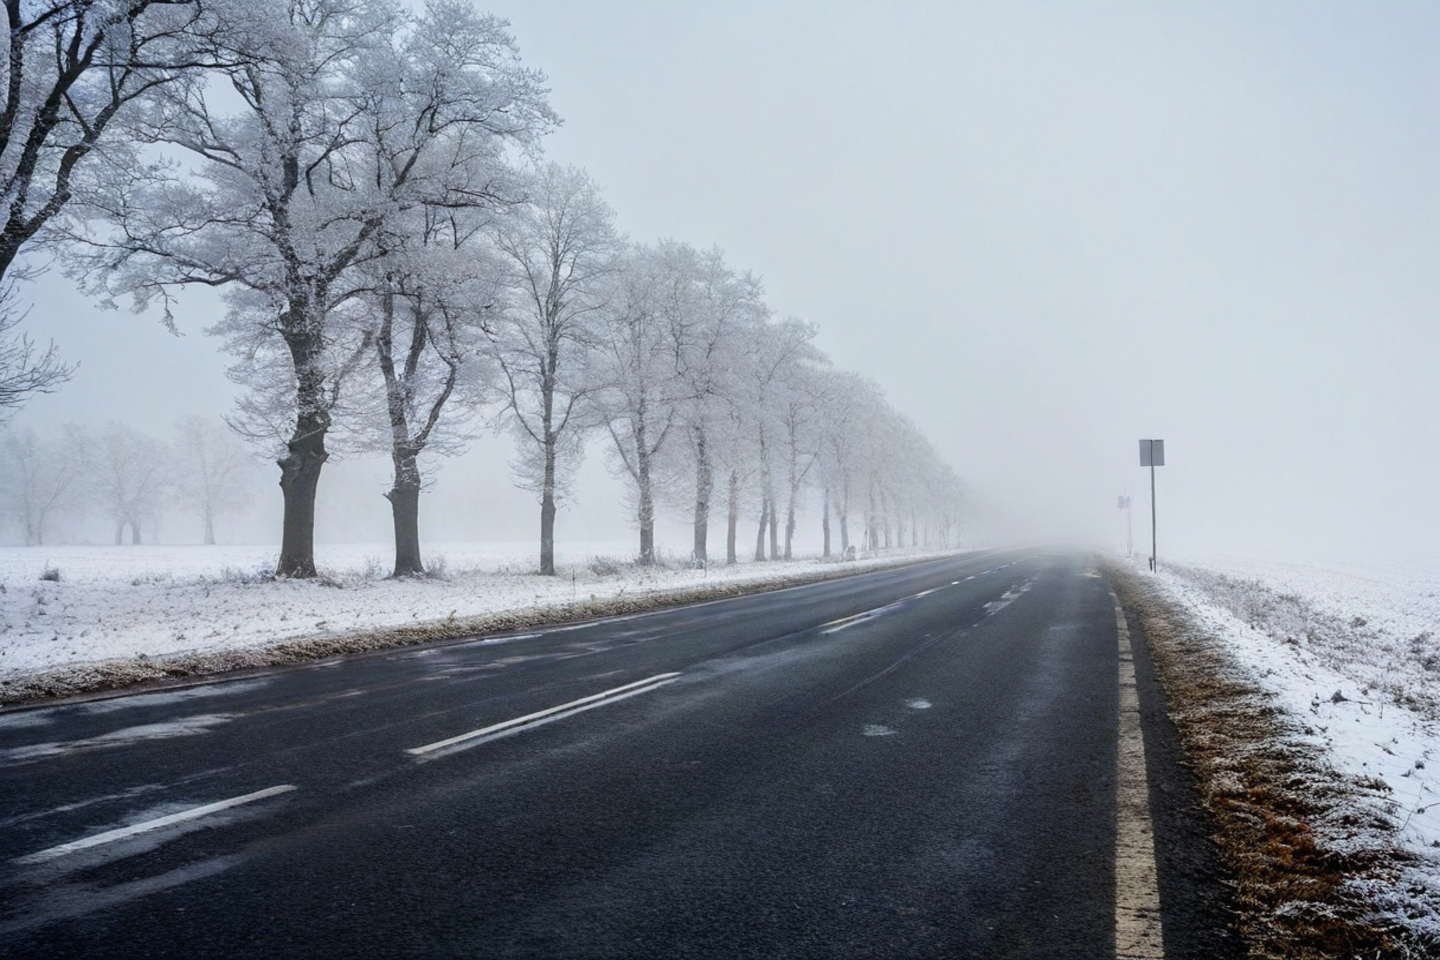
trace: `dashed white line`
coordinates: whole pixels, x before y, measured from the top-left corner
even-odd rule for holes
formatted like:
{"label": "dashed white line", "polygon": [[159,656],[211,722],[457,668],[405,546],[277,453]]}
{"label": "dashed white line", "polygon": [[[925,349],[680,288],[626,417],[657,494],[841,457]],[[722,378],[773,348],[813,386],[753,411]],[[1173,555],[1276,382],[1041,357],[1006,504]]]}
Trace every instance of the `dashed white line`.
{"label": "dashed white line", "polygon": [[214,813],[296,790],[297,786],[286,784],[271,787],[248,794],[196,807],[158,818],[45,849],[19,858],[15,862],[25,864],[39,863],[81,850],[116,841],[174,824],[196,819]]}
{"label": "dashed white line", "polygon": [[473,745],[580,712],[653,690],[672,682],[682,674],[677,672],[658,675],[509,720],[504,721],[405,751],[412,756],[422,757],[464,744]]}
{"label": "dashed white line", "polygon": [[1116,867],[1115,940],[1117,960],[1164,960],[1163,937],[1146,764],[1132,649],[1128,628],[1120,602],[1113,592],[1119,648],[1119,706],[1116,813]]}

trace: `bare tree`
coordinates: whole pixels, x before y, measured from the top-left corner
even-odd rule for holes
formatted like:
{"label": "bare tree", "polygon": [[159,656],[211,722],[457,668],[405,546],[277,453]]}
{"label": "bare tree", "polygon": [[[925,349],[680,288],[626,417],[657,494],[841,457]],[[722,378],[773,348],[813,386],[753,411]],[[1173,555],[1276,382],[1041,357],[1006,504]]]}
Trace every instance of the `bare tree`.
{"label": "bare tree", "polygon": [[580,458],[588,395],[596,385],[590,361],[596,346],[596,312],[604,295],[603,284],[612,272],[619,242],[614,229],[614,214],[602,199],[598,187],[582,169],[549,163],[538,169],[530,188],[530,201],[499,224],[496,242],[512,268],[506,273],[512,299],[491,325],[494,355],[504,375],[506,418],[521,450],[515,464],[519,484],[540,494],[540,574],[555,575],[554,537],[557,502]]}
{"label": "bare tree", "polygon": [[[501,21],[478,14],[462,3],[435,3],[385,55],[366,64],[364,110],[377,190],[395,210],[376,240],[381,254],[366,271],[379,281],[364,299],[375,306],[374,351],[382,377],[394,481],[386,496],[391,503],[396,545],[395,577],[424,573],[419,537],[419,498],[423,484],[419,462],[422,453],[457,453],[469,436],[463,427],[473,416],[487,379],[482,373],[483,322],[498,300],[502,269],[486,243],[497,208],[516,206],[522,189],[506,154],[511,142],[527,147],[537,128],[547,116],[535,90],[516,82],[535,80],[514,71],[514,46]],[[452,404],[456,391],[473,393],[468,403]]]}
{"label": "bare tree", "polygon": [[[684,442],[672,446],[672,456],[688,479],[675,478],[670,485],[688,495],[692,524],[692,562],[708,563],[708,534],[717,468],[738,479],[739,435],[733,430],[735,405],[744,401],[742,370],[746,354],[769,317],[759,279],[747,273],[737,273],[726,264],[720,250],[698,251],[686,244],[669,241],[658,247],[667,265],[667,285],[659,304],[673,343],[680,389],[677,395],[677,421]],[[727,537],[727,557],[734,552]]]}
{"label": "bare tree", "polygon": [[7,428],[0,443],[0,502],[19,527],[26,546],[43,545],[50,520],[57,512],[78,507],[86,473],[85,448],[77,427],[67,425],[61,437],[53,440],[43,437],[27,426]]}
{"label": "bare tree", "polygon": [[5,198],[0,217],[0,420],[16,411],[31,394],[51,392],[68,380],[75,367],[62,362],[53,343],[40,351],[27,336],[13,333],[26,314],[18,305],[16,280],[33,278],[37,270],[16,263],[21,252],[70,201],[77,169],[131,104],[198,65],[190,33],[204,17],[198,0],[9,0],[4,4],[8,35],[0,107],[0,195]]}
{"label": "bare tree", "polygon": [[143,526],[158,518],[169,484],[171,453],[163,442],[119,422],[111,421],[94,441],[92,485],[97,500],[114,524],[115,544],[122,543],[126,526],[130,528],[131,544],[143,543]]}
{"label": "bare tree", "polygon": [[222,423],[196,415],[188,415],[177,422],[175,450],[176,474],[175,491],[182,502],[198,513],[203,522],[204,544],[215,545],[215,521],[218,516],[242,509],[252,501],[256,492],[255,462],[246,449]]}
{"label": "bare tree", "polygon": [[676,422],[678,400],[686,388],[677,375],[675,343],[659,307],[669,278],[662,254],[654,247],[638,246],[628,250],[603,314],[604,327],[603,348],[595,355],[602,385],[592,398],[612,440],[618,471],[632,486],[639,532],[639,561],[651,565],[655,559],[654,536],[657,458]]}
{"label": "bare tree", "polygon": [[26,334],[12,333],[24,318],[24,311],[16,309],[16,290],[11,280],[0,280],[0,423],[17,412],[29,397],[38,393],[51,393],[71,378],[76,366],[62,362],[53,341],[40,351]]}
{"label": "bare tree", "polygon": [[[453,113],[391,114],[396,123],[415,124],[414,148],[380,177],[372,136],[376,98],[400,97],[408,78],[375,67],[394,62],[394,45],[414,26],[398,6],[385,0],[255,0],[233,11],[210,36],[209,55],[234,64],[224,69],[224,100],[209,85],[194,83],[170,86],[145,133],[149,143],[179,151],[194,167],[185,171],[133,161],[130,170],[112,166],[106,188],[90,196],[86,212],[118,225],[82,266],[91,290],[132,295],[139,309],[158,299],[168,311],[173,290],[193,283],[226,288],[231,310],[214,329],[240,359],[231,376],[260,379],[240,417],[253,436],[283,428],[277,453],[284,513],[278,576],[314,577],[314,501],[343,380],[368,353],[362,313],[350,306],[364,286],[356,270],[381,254],[384,231],[423,197],[429,134],[437,137],[446,123],[468,125],[478,133],[469,148],[491,150],[494,138],[530,145],[551,121],[539,75],[520,67],[501,21],[479,17],[488,42],[483,98],[460,79]],[[432,3],[426,42],[445,50],[465,42],[476,15],[459,2]],[[444,90],[449,79],[437,73],[437,85]]]}
{"label": "bare tree", "polygon": [[0,107],[0,189],[6,201],[0,235],[0,279],[6,278],[21,249],[70,201],[76,168],[99,144],[113,122],[133,103],[205,62],[197,54],[191,33],[204,16],[200,0],[9,0],[4,4],[9,38],[4,74],[4,97]]}

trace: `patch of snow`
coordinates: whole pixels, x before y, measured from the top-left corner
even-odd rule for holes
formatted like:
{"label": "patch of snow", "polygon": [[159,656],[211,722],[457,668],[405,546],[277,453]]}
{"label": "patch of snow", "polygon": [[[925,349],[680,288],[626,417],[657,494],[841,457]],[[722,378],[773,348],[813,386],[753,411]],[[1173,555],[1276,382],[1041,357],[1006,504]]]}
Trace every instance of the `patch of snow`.
{"label": "patch of snow", "polygon": [[1373,891],[1393,908],[1390,920],[1440,939],[1440,638],[1440,564],[1304,564],[1226,557],[1164,566],[1155,581],[1229,649],[1254,682],[1271,694],[1330,766],[1363,784],[1368,805],[1393,829],[1379,840],[1397,843],[1409,856],[1394,891]]}
{"label": "patch of snow", "polygon": [[[257,648],[294,639],[557,606],[573,601],[660,593],[712,583],[757,583],[825,570],[859,571],[894,564],[905,553],[822,566],[814,559],[712,566],[707,570],[670,562],[646,569],[621,558],[634,554],[630,544],[581,542],[557,547],[558,577],[538,577],[535,544],[437,543],[426,549],[430,568],[439,576],[388,580],[390,548],[382,544],[317,546],[320,579],[274,581],[275,550],[264,546],[81,546],[0,548],[0,680],[86,663]],[[39,580],[46,566],[60,570],[60,581]],[[203,689],[162,696],[203,696]]]}

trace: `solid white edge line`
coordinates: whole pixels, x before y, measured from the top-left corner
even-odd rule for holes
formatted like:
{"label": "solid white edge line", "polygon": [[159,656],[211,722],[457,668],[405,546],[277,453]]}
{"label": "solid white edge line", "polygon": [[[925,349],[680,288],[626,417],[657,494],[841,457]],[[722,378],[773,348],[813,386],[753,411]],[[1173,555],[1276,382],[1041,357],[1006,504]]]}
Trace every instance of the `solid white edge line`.
{"label": "solid white edge line", "polygon": [[404,752],[413,756],[422,756],[457,744],[502,732],[514,728],[530,725],[557,714],[632,692],[643,692],[636,688],[661,685],[682,675],[677,672],[658,675],[509,720],[494,724],[415,748],[408,748]]}
{"label": "solid white edge line", "polygon": [[298,788],[292,784],[275,786],[241,796],[211,803],[122,828],[113,830],[39,851],[16,859],[17,863],[31,864],[45,861],[80,850],[119,840],[170,825],[195,819],[223,810],[294,791]]}
{"label": "solid white edge line", "polygon": [[1144,745],[1131,641],[1122,606],[1112,590],[1117,625],[1119,705],[1116,785],[1115,920],[1115,954],[1118,960],[1164,960],[1162,921]]}

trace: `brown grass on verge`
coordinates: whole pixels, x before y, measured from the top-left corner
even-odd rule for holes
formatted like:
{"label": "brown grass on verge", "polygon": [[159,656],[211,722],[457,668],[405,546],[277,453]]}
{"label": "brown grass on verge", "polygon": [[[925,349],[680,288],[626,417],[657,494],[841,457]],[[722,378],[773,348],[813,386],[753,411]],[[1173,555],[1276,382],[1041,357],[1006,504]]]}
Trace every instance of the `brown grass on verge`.
{"label": "brown grass on verge", "polygon": [[1424,945],[1404,943],[1404,936],[1382,926],[1352,882],[1393,878],[1396,850],[1362,842],[1341,843],[1326,838],[1353,836],[1361,807],[1351,803],[1353,788],[1300,740],[1295,722],[1279,712],[1264,691],[1247,681],[1227,652],[1137,572],[1110,563],[1106,568],[1130,616],[1137,617],[1189,760],[1197,772],[1203,802],[1216,821],[1221,858],[1233,878],[1242,934],[1254,958],[1406,958],[1426,955]]}

